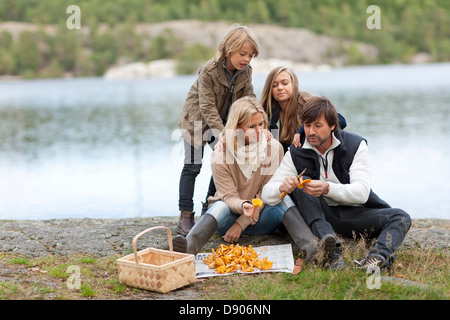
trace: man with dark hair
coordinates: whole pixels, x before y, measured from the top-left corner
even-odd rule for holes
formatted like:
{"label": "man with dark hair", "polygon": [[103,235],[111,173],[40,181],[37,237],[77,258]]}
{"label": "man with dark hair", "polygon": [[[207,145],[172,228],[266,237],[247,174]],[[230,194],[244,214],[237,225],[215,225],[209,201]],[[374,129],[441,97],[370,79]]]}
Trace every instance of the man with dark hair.
{"label": "man with dark hair", "polygon": [[[290,195],[315,236],[320,240],[319,245],[324,247],[326,254],[326,267],[332,269],[341,269],[346,266],[341,256],[342,250],[337,234],[349,237],[363,235],[376,238],[375,244],[365,257],[353,262],[357,267],[366,268],[373,266],[390,268],[396,253],[411,225],[411,217],[404,210],[392,208],[371,190],[371,184],[368,147],[365,139],[353,133],[340,130],[336,108],[330,101],[323,97],[311,97],[305,105],[302,115],[304,131],[300,139],[302,144],[302,148],[296,148],[292,145],[284,157],[280,166],[271,179],[265,186],[262,193],[262,200],[270,206],[280,202],[280,194],[284,192]],[[304,184],[303,190],[298,188],[300,172],[305,169],[303,179],[310,178],[311,182]]]}

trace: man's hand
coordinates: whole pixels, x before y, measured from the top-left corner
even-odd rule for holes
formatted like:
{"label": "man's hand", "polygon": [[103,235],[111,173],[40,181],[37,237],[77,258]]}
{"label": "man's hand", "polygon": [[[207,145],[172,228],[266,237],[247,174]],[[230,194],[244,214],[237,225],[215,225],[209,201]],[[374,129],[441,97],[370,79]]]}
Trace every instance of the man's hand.
{"label": "man's hand", "polygon": [[288,194],[289,194],[296,188],[297,188],[299,183],[300,183],[298,178],[296,177],[298,176],[290,176],[286,177],[281,185],[280,184],[279,190],[281,193],[285,192]]}
{"label": "man's hand", "polygon": [[303,189],[305,193],[315,197],[319,197],[323,194],[327,194],[329,190],[329,186],[328,182],[326,182],[318,180],[312,180],[311,182],[304,184]]}

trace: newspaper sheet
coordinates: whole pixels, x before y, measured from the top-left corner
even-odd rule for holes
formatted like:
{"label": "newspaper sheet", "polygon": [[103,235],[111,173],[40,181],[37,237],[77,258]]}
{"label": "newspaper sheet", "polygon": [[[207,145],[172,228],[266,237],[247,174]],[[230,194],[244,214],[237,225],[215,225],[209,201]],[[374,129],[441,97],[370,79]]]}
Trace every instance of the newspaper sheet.
{"label": "newspaper sheet", "polygon": [[284,272],[291,273],[294,267],[294,261],[291,244],[286,244],[282,245],[275,245],[258,247],[252,248],[259,254],[257,258],[261,260],[266,257],[274,263],[270,270],[260,270],[255,268],[253,272],[243,272],[239,270],[231,273],[221,274],[216,274],[215,269],[210,269],[203,261],[210,253],[200,253],[195,256],[195,265],[196,277],[200,278],[217,276],[221,276],[239,273],[243,273],[248,274],[266,272]]}

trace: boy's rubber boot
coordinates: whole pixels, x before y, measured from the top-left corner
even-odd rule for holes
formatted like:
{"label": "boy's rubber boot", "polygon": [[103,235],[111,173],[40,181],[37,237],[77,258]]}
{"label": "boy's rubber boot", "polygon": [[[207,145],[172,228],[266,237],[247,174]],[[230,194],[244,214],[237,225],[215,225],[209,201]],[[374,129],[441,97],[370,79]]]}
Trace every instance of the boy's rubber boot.
{"label": "boy's rubber boot", "polygon": [[186,237],[179,235],[175,236],[172,241],[174,251],[196,255],[216,231],[218,227],[217,221],[211,214],[205,213],[195,224],[191,230]]}
{"label": "boy's rubber boot", "polygon": [[294,242],[299,249],[306,253],[306,262],[308,263],[312,261],[318,249],[317,240],[304,219],[296,205],[287,209],[283,216],[283,223]]}

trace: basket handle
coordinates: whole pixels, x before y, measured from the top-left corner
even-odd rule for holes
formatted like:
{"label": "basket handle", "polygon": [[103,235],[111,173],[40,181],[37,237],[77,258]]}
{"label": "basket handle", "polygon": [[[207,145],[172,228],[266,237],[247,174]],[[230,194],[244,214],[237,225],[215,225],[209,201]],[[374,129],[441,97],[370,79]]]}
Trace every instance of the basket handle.
{"label": "basket handle", "polygon": [[134,237],[132,244],[133,248],[134,255],[134,259],[137,265],[139,263],[138,260],[137,250],[136,247],[137,239],[147,232],[157,229],[166,229],[168,235],[169,243],[169,250],[173,252],[172,236],[169,228],[168,228],[164,226],[157,226],[145,230],[140,233]]}

